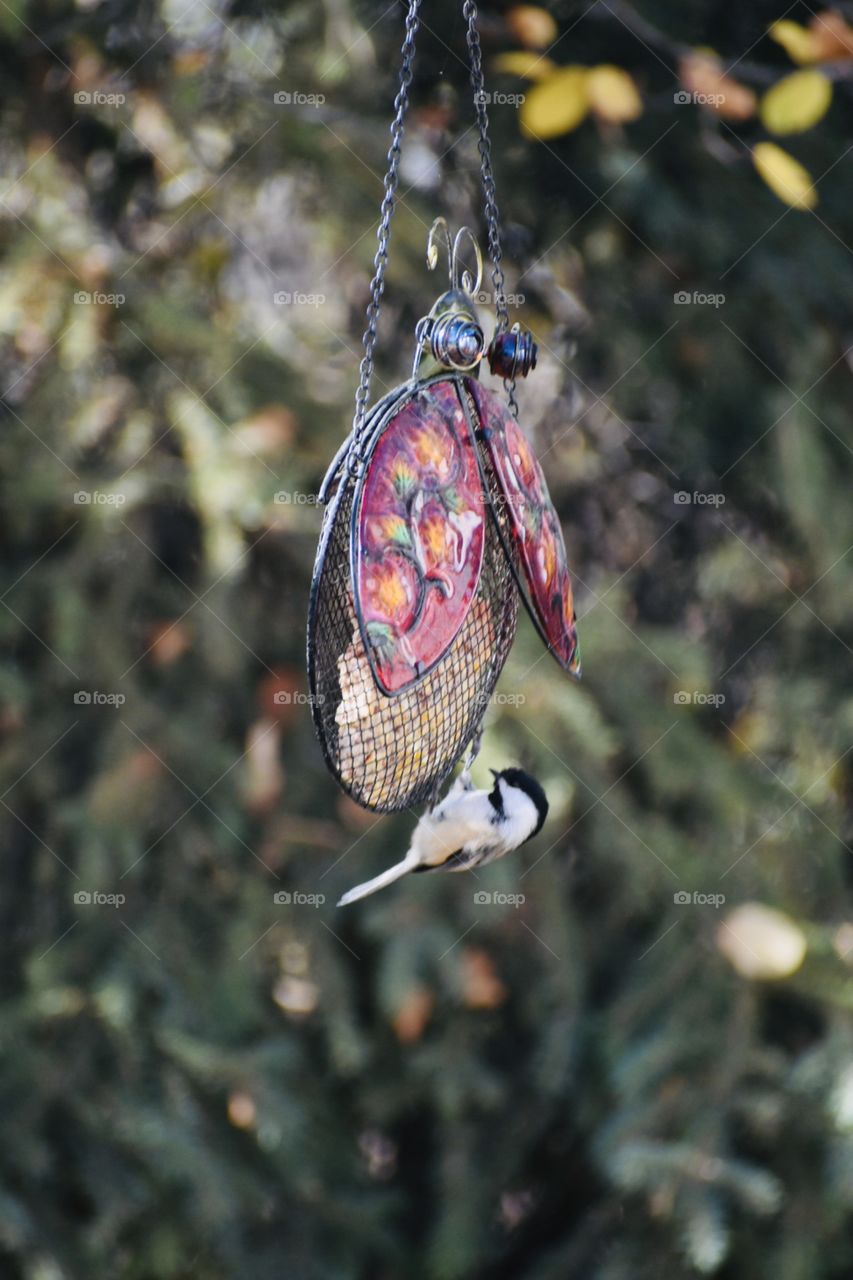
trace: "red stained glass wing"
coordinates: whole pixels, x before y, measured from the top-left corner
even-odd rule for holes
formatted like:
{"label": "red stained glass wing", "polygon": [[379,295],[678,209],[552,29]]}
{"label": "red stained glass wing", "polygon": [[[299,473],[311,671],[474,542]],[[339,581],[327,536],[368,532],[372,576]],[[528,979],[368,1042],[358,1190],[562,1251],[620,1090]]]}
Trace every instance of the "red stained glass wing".
{"label": "red stained glass wing", "polygon": [[376,682],[388,694],[398,693],[426,674],[447,651],[459,631],[477,591],[484,551],[486,511],[476,452],[454,381],[442,380],[417,391],[390,419],[375,445],[356,500],[354,566],[356,609]]}
{"label": "red stained glass wing", "polygon": [[560,521],[551,501],[543,472],[526,437],[504,403],[472,378],[465,383],[476,404],[482,435],[500,485],[523,577],[522,592],[527,608],[549,648],[562,667],[574,676],[580,675],[580,661],[572,591]]}

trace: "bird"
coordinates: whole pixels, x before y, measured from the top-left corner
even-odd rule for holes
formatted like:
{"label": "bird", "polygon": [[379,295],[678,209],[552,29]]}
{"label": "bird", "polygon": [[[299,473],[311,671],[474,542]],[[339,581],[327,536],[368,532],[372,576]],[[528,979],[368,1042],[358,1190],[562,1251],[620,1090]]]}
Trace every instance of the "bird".
{"label": "bird", "polygon": [[460,871],[480,867],[520,847],[540,831],[548,814],[548,803],[544,790],[537,780],[520,768],[511,767],[498,771],[491,769],[495,784],[490,792],[475,789],[467,771],[460,775],[444,800],[421,817],[414,831],[408,852],[402,860],[374,878],[351,889],[340,898],[338,906],[348,905],[385,887],[410,872],[443,870]]}

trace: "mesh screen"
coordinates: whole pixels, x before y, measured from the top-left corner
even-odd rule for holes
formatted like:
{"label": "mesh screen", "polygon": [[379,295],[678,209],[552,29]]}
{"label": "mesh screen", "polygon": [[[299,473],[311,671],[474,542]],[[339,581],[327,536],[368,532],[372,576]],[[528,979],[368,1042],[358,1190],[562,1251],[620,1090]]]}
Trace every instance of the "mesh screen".
{"label": "mesh screen", "polygon": [[[396,811],[431,800],[476,733],[512,643],[517,621],[518,595],[512,571],[493,520],[487,519],[483,564],[478,590],[459,633],[438,665],[415,686],[394,696],[385,696],[375,684],[363,646],[353,607],[349,549],[354,482],[345,472],[328,516],[327,541],[315,574],[309,630],[309,666],[313,716],[327,762],[343,789],[364,807],[381,812]],[[490,495],[497,493],[495,476],[483,449],[479,450]],[[504,503],[492,496],[491,512],[505,522]]]}

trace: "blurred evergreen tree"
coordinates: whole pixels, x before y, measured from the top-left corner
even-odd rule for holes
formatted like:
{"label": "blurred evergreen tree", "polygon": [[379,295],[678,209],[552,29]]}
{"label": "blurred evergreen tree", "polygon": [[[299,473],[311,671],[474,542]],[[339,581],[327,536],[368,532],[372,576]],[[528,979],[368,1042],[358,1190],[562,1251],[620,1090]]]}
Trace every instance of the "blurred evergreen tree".
{"label": "blurred evergreen tree", "polygon": [[[402,25],[400,4],[30,3],[2,6],[0,357],[4,515],[2,729],[4,892],[0,901],[4,1140],[0,1154],[0,1274],[10,1279],[298,1280],[639,1280],[715,1274],[726,1280],[847,1280],[853,1270],[853,910],[849,896],[851,673],[850,453],[850,52],[842,10],[815,19],[806,5],[655,1],[482,7],[495,156],[512,291],[541,344],[540,366],[519,396],[563,519],[578,590],[585,682],[570,687],[524,623],[488,722],[483,764],[525,763],[547,786],[553,814],[537,843],[478,877],[420,877],[344,913],[333,909],[338,892],[399,856],[414,819],[367,815],[336,794],[312,736],[302,667],[307,586],[321,517],[311,497],[350,420]],[[422,258],[434,214],[481,225],[461,5],[425,5],[383,318],[376,395],[409,370],[413,327],[436,291]],[[619,66],[584,121],[538,140],[521,130],[517,102],[554,73],[494,59],[539,50],[555,66]],[[832,107],[802,136],[771,135],[756,108],[761,95],[796,69],[790,50],[832,82]],[[773,140],[814,177],[820,203],[806,211],[780,201],[751,164],[751,147]],[[477,903],[477,891],[524,894],[522,906]],[[715,84],[740,119],[696,98]],[[689,50],[711,46],[723,61],[693,64]]]}

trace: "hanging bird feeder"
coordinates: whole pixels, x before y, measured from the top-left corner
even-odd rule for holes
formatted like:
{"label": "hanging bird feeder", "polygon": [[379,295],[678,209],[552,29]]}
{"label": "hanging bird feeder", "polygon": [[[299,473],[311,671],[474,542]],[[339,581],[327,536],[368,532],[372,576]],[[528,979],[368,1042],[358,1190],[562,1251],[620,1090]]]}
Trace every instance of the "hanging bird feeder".
{"label": "hanging bird feeder", "polygon": [[[427,263],[434,270],[445,242],[450,285],[416,327],[412,377],[366,411],[420,1],[411,0],[372,288],[352,433],[331,465],[320,494],[327,506],[311,588],[308,627],[308,666],[312,713],[328,766],[344,790],[365,808],[387,813],[432,800],[467,748],[476,751],[484,715],[515,635],[519,593],[545,644],[565,671],[577,677],[580,671],[573,601],[561,528],[540,466],[515,416],[514,380],[535,368],[536,348],[531,334],[508,325],[475,4],[465,3],[497,317],[496,331],[488,347],[473,299],[482,281],[482,258],[474,235],[464,226],[452,242],[445,221],[437,218],[427,240]],[[505,383],[507,402],[480,384],[477,376],[484,358]],[[474,277],[461,265],[465,246],[477,262]]]}

